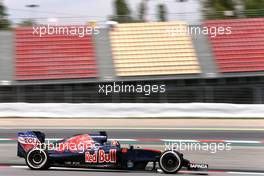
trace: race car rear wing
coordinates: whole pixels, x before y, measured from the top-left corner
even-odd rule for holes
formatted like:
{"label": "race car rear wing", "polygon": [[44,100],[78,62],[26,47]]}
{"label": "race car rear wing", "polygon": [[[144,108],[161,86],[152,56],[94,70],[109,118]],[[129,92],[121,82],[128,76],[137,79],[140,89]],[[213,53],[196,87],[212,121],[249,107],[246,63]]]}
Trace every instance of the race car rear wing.
{"label": "race car rear wing", "polygon": [[41,144],[45,142],[45,134],[39,131],[28,131],[24,132],[20,132],[18,133],[17,146],[17,156],[21,157],[25,157],[26,153],[33,148],[40,145]]}
{"label": "race car rear wing", "polygon": [[[25,157],[26,153],[32,149],[45,143],[45,134],[39,131],[28,131],[24,132],[20,132],[18,133],[17,148],[17,156],[21,157]],[[108,137],[106,132],[104,131],[100,131],[99,133],[95,134],[89,134],[90,138],[91,136],[93,140],[101,144],[105,143],[106,142]],[[63,139],[66,140],[67,138]],[[61,139],[60,141],[62,141]]]}

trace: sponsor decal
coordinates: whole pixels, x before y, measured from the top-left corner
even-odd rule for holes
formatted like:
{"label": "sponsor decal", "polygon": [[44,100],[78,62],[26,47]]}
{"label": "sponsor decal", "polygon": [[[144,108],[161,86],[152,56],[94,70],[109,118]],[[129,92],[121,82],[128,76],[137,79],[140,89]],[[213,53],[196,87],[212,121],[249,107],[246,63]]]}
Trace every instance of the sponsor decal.
{"label": "sponsor decal", "polygon": [[95,151],[92,155],[91,152],[89,151],[88,150],[85,154],[85,162],[88,163],[116,163],[116,149],[111,149],[110,148],[109,153],[105,153],[105,151],[103,150]]}
{"label": "sponsor decal", "polygon": [[[83,153],[85,150],[90,149],[95,147],[95,141],[87,134],[83,134],[85,135],[80,135],[72,137],[68,139],[64,142],[58,144],[56,145],[58,146],[54,147],[56,151],[60,152],[69,151],[74,153],[76,152]],[[52,145],[48,146],[51,148],[52,148]]]}
{"label": "sponsor decal", "polygon": [[39,142],[38,138],[34,137],[18,137],[18,142],[22,144],[40,144],[40,140]]}
{"label": "sponsor decal", "polygon": [[18,141],[26,152],[27,152],[31,149],[36,147],[37,146],[41,144],[41,143],[37,137],[35,136],[31,136],[27,137],[21,136],[23,137],[18,137]]}
{"label": "sponsor decal", "polygon": [[206,164],[202,164],[190,163],[189,166],[190,169],[208,169],[208,165]]}

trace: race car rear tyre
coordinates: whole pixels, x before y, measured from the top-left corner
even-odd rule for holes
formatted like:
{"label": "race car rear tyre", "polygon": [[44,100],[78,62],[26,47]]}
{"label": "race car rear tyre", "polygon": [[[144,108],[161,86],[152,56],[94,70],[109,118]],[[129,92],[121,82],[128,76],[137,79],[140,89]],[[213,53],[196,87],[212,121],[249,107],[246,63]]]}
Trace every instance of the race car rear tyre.
{"label": "race car rear tyre", "polygon": [[44,170],[49,168],[48,155],[46,151],[39,149],[34,149],[30,151],[29,151],[26,156],[25,161],[26,159],[26,163],[29,168],[33,170]]}
{"label": "race car rear tyre", "polygon": [[171,174],[177,173],[182,167],[183,161],[182,155],[175,151],[165,151],[161,156],[159,160],[159,164],[160,168],[164,173]]}

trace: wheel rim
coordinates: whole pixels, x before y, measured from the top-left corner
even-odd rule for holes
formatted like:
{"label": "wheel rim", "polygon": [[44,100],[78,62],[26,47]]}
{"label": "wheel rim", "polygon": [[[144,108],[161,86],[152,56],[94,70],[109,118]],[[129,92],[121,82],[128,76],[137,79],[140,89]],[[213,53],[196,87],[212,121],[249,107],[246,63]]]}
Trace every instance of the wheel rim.
{"label": "wheel rim", "polygon": [[181,161],[178,155],[175,153],[171,151],[165,153],[161,156],[160,161],[160,165],[164,171],[171,173],[176,172],[179,168],[181,164]]}
{"label": "wheel rim", "polygon": [[27,156],[27,162],[30,167],[36,169],[40,169],[45,165],[47,161],[47,157],[46,153],[42,150],[33,150],[29,152]]}
{"label": "wheel rim", "polygon": [[32,159],[33,163],[38,164],[40,164],[43,160],[43,156],[42,158],[41,154],[34,154],[32,157]]}

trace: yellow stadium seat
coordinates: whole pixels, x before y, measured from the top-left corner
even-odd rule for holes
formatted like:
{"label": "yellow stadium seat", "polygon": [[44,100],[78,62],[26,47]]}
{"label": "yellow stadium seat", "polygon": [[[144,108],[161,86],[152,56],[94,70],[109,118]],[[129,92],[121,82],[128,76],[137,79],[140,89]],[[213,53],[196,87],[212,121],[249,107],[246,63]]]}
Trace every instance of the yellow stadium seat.
{"label": "yellow stadium seat", "polygon": [[191,37],[184,33],[180,33],[171,37],[168,31],[175,26],[179,30],[185,31],[187,27],[186,23],[178,21],[180,22],[164,22],[142,23],[138,23],[118,24],[110,34],[113,57],[117,73],[117,76],[135,76],[158,75],[185,74],[197,74],[201,72],[199,64],[192,43]]}

